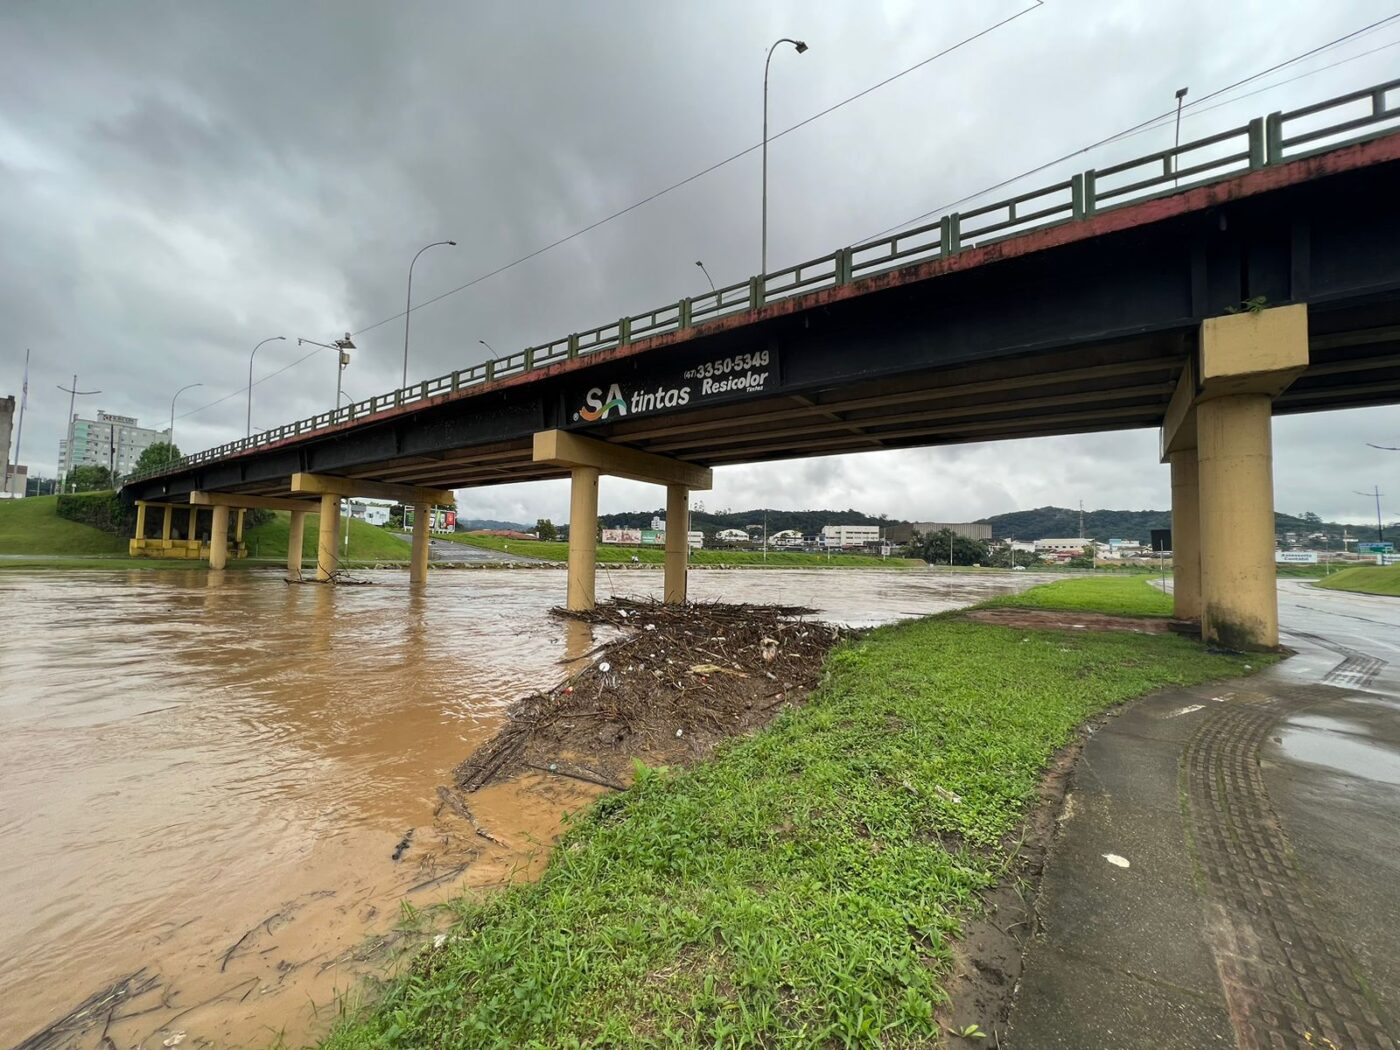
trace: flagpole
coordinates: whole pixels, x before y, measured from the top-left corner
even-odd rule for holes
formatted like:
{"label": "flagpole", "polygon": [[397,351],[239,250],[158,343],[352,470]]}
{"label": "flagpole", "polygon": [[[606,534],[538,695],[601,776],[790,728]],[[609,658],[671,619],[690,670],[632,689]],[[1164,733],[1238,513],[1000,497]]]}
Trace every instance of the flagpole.
{"label": "flagpole", "polygon": [[[20,409],[13,458],[16,468],[19,466],[19,457],[22,438],[24,411],[27,400],[28,370],[30,351],[27,347],[26,352],[24,376],[21,396]],[[9,456],[4,466],[4,476],[3,483],[0,487],[0,493],[8,493],[9,489],[10,471]],[[19,494],[23,496],[27,495],[27,474],[26,476],[26,491]]]}

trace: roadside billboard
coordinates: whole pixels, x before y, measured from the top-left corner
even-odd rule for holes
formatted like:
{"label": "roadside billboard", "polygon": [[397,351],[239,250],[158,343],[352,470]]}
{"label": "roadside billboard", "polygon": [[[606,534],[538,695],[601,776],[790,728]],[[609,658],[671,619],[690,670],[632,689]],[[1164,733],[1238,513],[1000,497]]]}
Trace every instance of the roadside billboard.
{"label": "roadside billboard", "polygon": [[1277,564],[1317,564],[1319,560],[1318,553],[1314,551],[1275,551],[1275,559]]}

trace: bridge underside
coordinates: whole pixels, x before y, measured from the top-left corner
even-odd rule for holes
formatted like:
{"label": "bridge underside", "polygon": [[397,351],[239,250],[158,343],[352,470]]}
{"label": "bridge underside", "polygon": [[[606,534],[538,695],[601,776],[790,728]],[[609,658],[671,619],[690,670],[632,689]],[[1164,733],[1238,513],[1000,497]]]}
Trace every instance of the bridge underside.
{"label": "bridge underside", "polygon": [[[1161,426],[1185,383],[1200,383],[1209,321],[1297,304],[1288,336],[1292,365],[1263,394],[1273,415],[1400,402],[1400,155],[1400,134],[984,245],[648,339],[609,346],[532,372],[421,400],[132,483],[131,498],[166,502],[199,490],[254,497],[298,498],[290,479],[299,474],[344,478],[347,483],[458,489],[568,476],[596,496],[598,466],[536,455],[536,434],[568,431],[665,461],[704,468],[802,457]],[[1253,429],[1259,404],[1219,400],[1204,415]],[[1213,444],[1201,467],[1215,479],[1228,458]],[[1186,389],[1188,402],[1214,400],[1221,390]],[[587,497],[574,508],[588,515]]]}

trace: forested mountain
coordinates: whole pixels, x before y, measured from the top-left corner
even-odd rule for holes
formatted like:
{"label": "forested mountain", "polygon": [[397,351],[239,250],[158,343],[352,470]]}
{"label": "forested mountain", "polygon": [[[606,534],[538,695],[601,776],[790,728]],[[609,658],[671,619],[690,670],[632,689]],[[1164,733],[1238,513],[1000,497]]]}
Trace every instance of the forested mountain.
{"label": "forested mountain", "polygon": [[[1044,538],[1078,537],[1080,533],[1080,512],[1076,509],[1047,506],[1031,510],[1011,512],[979,519],[992,525],[994,539],[1011,538],[1029,541]],[[1149,510],[1137,511],[1100,509],[1083,511],[1085,536],[1102,541],[1118,538],[1149,543],[1151,530],[1170,528],[1170,512],[1166,510]],[[1371,540],[1375,538],[1375,526],[1347,525],[1322,521],[1317,515],[1306,512],[1300,516],[1276,512],[1276,533],[1280,536],[1290,533],[1297,534],[1300,542],[1311,533],[1326,533],[1330,546],[1339,549],[1344,532],[1353,539]]]}

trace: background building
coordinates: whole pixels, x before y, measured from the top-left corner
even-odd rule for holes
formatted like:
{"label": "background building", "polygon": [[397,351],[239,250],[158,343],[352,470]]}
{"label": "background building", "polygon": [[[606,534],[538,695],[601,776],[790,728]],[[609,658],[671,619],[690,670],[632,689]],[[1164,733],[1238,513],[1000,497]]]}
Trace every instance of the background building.
{"label": "background building", "polygon": [[866,546],[879,543],[881,539],[881,527],[876,525],[827,525],[822,528],[821,542],[824,547],[830,549]]}
{"label": "background building", "polygon": [[117,477],[129,474],[135,467],[142,452],[152,444],[168,441],[170,431],[141,428],[136,418],[114,415],[99,410],[95,421],[75,415],[70,422],[66,439],[60,441],[60,474],[64,476],[80,465],[109,467]]}
{"label": "background building", "polygon": [[954,535],[971,540],[991,541],[992,537],[992,525],[988,523],[967,522],[961,523],[937,522],[911,522],[887,526],[885,533],[885,539],[893,543],[911,543],[915,532],[926,537],[950,529]]}

